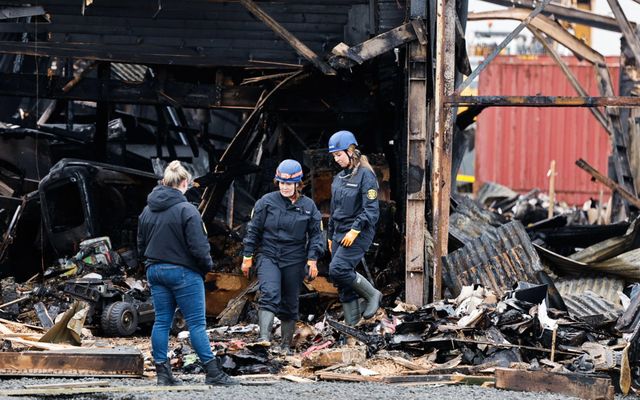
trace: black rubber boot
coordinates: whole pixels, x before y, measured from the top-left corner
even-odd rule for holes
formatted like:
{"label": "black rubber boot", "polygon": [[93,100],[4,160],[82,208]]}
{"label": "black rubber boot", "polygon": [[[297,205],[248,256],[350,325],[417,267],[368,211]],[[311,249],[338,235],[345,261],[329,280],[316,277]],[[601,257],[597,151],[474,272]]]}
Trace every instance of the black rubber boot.
{"label": "black rubber boot", "polygon": [[170,362],[166,361],[167,362],[159,364],[157,363],[155,364],[157,379],[157,385],[162,386],[175,386],[183,384],[181,381],[173,377],[171,369]]}
{"label": "black rubber boot", "polygon": [[373,317],[378,309],[382,298],[382,293],[379,291],[368,281],[363,276],[356,272],[356,278],[351,285],[354,290],[367,301],[367,304],[362,316],[366,319]]}
{"label": "black rubber boot", "polygon": [[280,347],[282,352],[290,356],[293,353],[291,347],[292,342],[296,327],[296,321],[292,320],[284,320],[281,324],[281,343]]}
{"label": "black rubber boot", "polygon": [[259,310],[258,313],[260,334],[259,332],[258,342],[270,343],[271,339],[271,333],[274,319],[275,315],[271,312],[266,310]]}
{"label": "black rubber boot", "polygon": [[220,358],[216,356],[214,359],[205,364],[206,372],[205,384],[210,385],[219,385],[223,386],[238,385],[239,383],[237,380],[232,378],[223,371]]}
{"label": "black rubber boot", "polygon": [[351,326],[355,326],[359,321],[361,316],[359,304],[359,300],[357,299],[350,302],[342,303],[344,315],[345,324]]}

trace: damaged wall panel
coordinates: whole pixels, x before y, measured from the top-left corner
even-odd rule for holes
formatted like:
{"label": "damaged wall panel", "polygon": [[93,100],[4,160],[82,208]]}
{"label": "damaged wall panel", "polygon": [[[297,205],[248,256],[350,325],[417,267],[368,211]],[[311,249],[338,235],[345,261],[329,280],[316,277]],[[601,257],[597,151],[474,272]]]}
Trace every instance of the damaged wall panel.
{"label": "damaged wall panel", "polygon": [[519,281],[538,283],[535,272],[543,269],[538,255],[534,249],[524,228],[520,222],[514,221],[495,229],[499,240],[496,240],[493,232],[487,233],[467,244],[462,248],[444,257],[444,283],[451,291],[454,297],[458,295],[463,286],[478,283],[493,290],[498,297],[502,296],[511,286]]}

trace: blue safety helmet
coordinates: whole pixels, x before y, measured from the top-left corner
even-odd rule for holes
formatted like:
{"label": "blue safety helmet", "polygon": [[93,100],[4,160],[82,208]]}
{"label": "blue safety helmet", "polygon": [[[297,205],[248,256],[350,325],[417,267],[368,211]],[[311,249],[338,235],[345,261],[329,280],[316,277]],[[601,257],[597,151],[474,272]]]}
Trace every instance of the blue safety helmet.
{"label": "blue safety helmet", "polygon": [[302,181],[303,176],[303,172],[301,164],[295,160],[290,159],[286,159],[280,163],[276,170],[275,180],[281,182],[286,182],[297,183]]}
{"label": "blue safety helmet", "polygon": [[353,133],[345,130],[341,130],[333,134],[330,138],[328,144],[328,148],[330,153],[347,150],[351,144],[358,146],[358,144]]}

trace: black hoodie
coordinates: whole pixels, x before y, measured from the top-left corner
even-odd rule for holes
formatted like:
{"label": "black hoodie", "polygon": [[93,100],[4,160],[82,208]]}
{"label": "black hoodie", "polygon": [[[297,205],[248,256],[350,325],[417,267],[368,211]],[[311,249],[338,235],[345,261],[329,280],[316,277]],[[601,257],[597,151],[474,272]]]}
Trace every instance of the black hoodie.
{"label": "black hoodie", "polygon": [[203,222],[197,208],[189,202],[179,190],[159,184],[147,197],[147,205],[139,217],[138,226],[138,254],[145,257],[145,266],[160,263],[166,263],[180,265],[191,269],[203,275],[212,270],[213,262],[210,253],[210,248]]}

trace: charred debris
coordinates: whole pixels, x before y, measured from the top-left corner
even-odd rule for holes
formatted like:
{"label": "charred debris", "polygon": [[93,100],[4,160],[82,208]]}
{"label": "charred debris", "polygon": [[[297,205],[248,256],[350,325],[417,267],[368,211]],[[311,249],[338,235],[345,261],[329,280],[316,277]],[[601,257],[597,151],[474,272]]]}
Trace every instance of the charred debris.
{"label": "charred debris", "polygon": [[[179,159],[189,166],[198,184],[186,194],[203,215],[218,270],[206,277],[210,337],[225,356],[224,368],[235,375],[271,374],[302,382],[317,379],[417,384],[476,384],[509,389],[557,391],[587,398],[612,398],[614,389],[627,393],[640,386],[640,254],[636,163],[627,146],[638,128],[634,109],[601,106],[637,106],[639,39],[613,0],[614,19],[552,3],[502,0],[491,1],[514,7],[499,15],[467,14],[467,2],[377,0],[373,1],[210,2],[112,3],[62,1],[0,6],[0,244],[2,357],[22,357],[15,367],[0,367],[2,375],[61,374],[49,352],[65,351],[69,375],[142,376],[149,352],[102,346],[146,331],[153,320],[153,308],[135,246],[137,218],[167,161]],[[328,259],[320,260],[320,277],[304,285],[294,355],[279,354],[254,344],[257,285],[239,274],[241,241],[254,201],[273,187],[274,168],[283,157],[303,161],[307,193],[328,216],[331,180],[336,170],[324,147],[329,135],[341,128],[357,132],[380,180],[381,217],[375,243],[358,268],[384,292],[384,305],[375,317],[352,327],[342,324],[335,288],[326,280]],[[593,201],[582,208],[564,206],[537,190],[522,195],[496,184],[485,184],[473,197],[450,188],[469,142],[469,127],[486,106],[587,106],[613,139],[610,173],[607,177],[579,159],[577,165],[614,192],[608,205]],[[582,98],[459,97],[467,82],[461,75],[478,75],[485,64],[472,73],[463,41],[466,19],[505,18],[519,20],[545,43],[553,39],[594,65],[602,97],[587,97],[567,68],[563,69]],[[565,30],[554,18],[623,32],[624,78],[618,98],[602,56]],[[186,373],[200,370],[181,320],[176,318],[172,364]],[[561,66],[553,46],[545,46]],[[469,107],[455,114],[457,105]]]}

